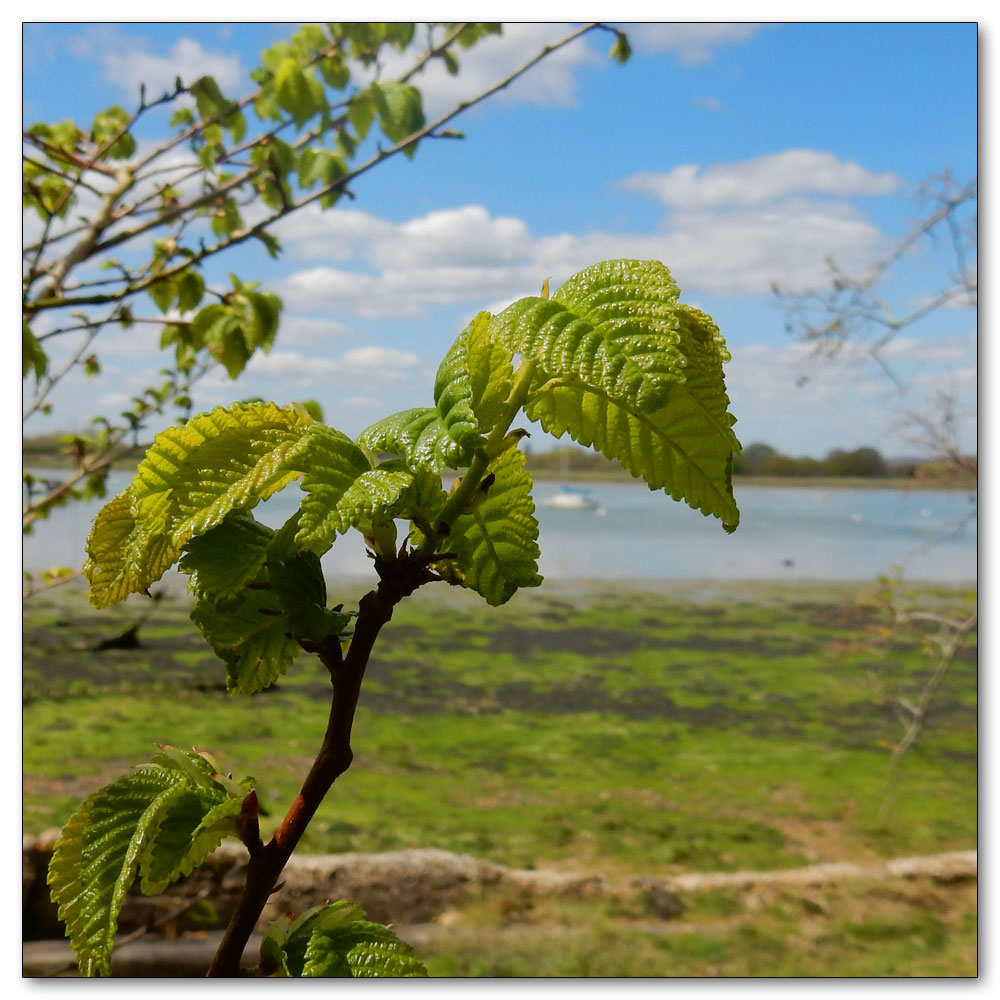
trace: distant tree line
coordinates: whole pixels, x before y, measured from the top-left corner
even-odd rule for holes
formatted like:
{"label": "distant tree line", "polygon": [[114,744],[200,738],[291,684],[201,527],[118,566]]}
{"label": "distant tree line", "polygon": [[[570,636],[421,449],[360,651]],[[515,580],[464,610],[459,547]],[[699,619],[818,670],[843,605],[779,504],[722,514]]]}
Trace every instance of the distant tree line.
{"label": "distant tree line", "polygon": [[[873,446],[851,450],[833,449],[822,459],[786,456],[766,443],[755,442],[734,457],[734,474],[751,476],[794,477],[910,478],[924,480],[954,479],[954,472],[947,463],[917,459],[886,459]],[[547,477],[577,478],[627,475],[618,463],[598,453],[573,447],[566,447],[534,452],[529,445],[525,450],[527,467],[535,474]],[[65,463],[73,459],[75,438],[70,434],[52,433],[25,438],[23,442],[23,459],[26,464],[48,465]],[[976,459],[968,456],[963,463],[970,479],[976,477]],[[133,450],[136,462],[143,454],[140,447]],[[132,455],[128,453],[122,461],[127,464]]]}
{"label": "distant tree line", "polygon": [[746,447],[743,452],[734,458],[734,473],[749,475],[784,476],[817,476],[884,477],[894,474],[890,465],[876,448],[864,447],[853,450],[835,449],[829,452],[825,458],[793,457],[781,453],[769,445],[758,442]]}
{"label": "distant tree line", "polygon": [[[741,454],[735,455],[733,470],[736,475],[791,477],[913,478],[918,479],[954,479],[953,473],[939,462],[916,459],[887,459],[874,447],[863,447],[852,450],[833,449],[822,459],[807,457],[791,457],[764,443],[756,442],[746,447]],[[975,458],[967,458],[967,469],[974,478],[976,472]]]}

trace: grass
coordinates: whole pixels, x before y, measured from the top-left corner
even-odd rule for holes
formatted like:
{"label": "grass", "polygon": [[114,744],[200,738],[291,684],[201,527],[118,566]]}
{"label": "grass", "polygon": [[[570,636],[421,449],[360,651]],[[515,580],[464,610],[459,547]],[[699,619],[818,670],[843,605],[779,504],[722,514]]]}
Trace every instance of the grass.
{"label": "grass", "polygon": [[[493,611],[456,589],[427,589],[398,609],[371,664],[355,729],[355,763],[321,807],[301,849],[316,852],[436,846],[517,867],[556,867],[611,876],[671,874],[689,870],[777,869],[830,860],[863,860],[974,847],[977,835],[976,650],[964,648],[936,695],[925,733],[904,760],[888,814],[879,819],[891,746],[903,733],[892,699],[916,696],[932,665],[917,634],[873,640],[882,621],[873,586],[662,584],[650,591],[548,586]],[[224,674],[187,618],[187,599],[175,594],[99,613],[87,608],[82,592],[67,586],[34,598],[26,605],[24,629],[24,827],[27,834],[62,824],[88,793],[149,756],[157,741],[210,748],[237,776],[256,774],[272,827],[297,791],[326,724],[328,679],[306,656],[273,690],[235,700],[224,693]],[[510,919],[482,904],[500,935],[496,949],[480,940],[430,952],[432,972],[461,975],[823,975],[847,960],[851,975],[940,975],[945,968],[974,968],[975,899],[943,915],[903,899],[883,900],[867,914],[852,897],[829,890],[804,940],[797,929],[809,904],[780,894],[748,914],[740,901],[702,899],[700,916],[713,927],[669,934],[641,930],[641,915],[589,914],[582,901],[563,918],[517,917],[538,927],[505,932]],[[976,601],[973,591],[924,587],[913,598],[946,610]],[[123,631],[145,613],[140,649],[92,652],[95,643]],[[359,587],[339,582],[334,601],[357,599]]]}
{"label": "grass", "polygon": [[526,901],[508,896],[485,897],[443,917],[444,927],[425,930],[414,938],[432,976],[489,977],[947,977],[976,975],[976,889],[973,882],[942,890],[895,879],[873,887],[849,882],[835,887],[761,888],[739,896],[715,892],[685,897],[683,915],[672,921],[655,920],[641,902],[624,903],[571,900]]}

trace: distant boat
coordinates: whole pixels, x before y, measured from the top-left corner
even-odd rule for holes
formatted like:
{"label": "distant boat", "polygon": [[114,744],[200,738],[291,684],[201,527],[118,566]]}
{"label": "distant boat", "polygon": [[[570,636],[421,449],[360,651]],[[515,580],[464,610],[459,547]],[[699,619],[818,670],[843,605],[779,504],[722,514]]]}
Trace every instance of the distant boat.
{"label": "distant boat", "polygon": [[559,492],[541,501],[546,506],[567,510],[587,510],[591,509],[598,510],[602,509],[600,504],[587,490],[568,486],[563,486]]}

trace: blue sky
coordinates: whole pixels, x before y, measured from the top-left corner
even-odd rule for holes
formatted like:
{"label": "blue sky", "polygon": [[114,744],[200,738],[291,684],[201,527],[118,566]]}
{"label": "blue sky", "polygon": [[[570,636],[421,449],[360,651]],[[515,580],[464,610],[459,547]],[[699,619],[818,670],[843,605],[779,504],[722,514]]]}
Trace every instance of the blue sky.
{"label": "blue sky", "polygon": [[[726,377],[743,444],[764,440],[793,455],[824,455],[830,448],[874,445],[890,455],[912,451],[893,431],[900,408],[917,408],[934,388],[953,387],[967,412],[962,443],[975,447],[976,317],[974,309],[942,311],[896,338],[888,359],[910,387],[904,398],[876,365],[852,354],[797,388],[807,352],[788,335],[769,289],[775,280],[801,288],[823,283],[829,253],[850,269],[873,261],[904,233],[917,211],[911,198],[917,184],[948,166],[963,181],[977,170],[977,29],[975,24],[644,24],[626,26],[636,54],[623,69],[608,62],[606,38],[578,42],[518,85],[455,122],[465,141],[424,143],[413,160],[396,159],[354,182],[355,199],[323,214],[306,209],[279,226],[285,253],[278,263],[250,247],[219,258],[207,277],[222,284],[229,269],[283,295],[284,323],[272,354],[254,360],[238,384],[211,377],[198,392],[199,409],[258,394],[279,401],[318,398],[329,422],[352,435],[387,412],[428,403],[437,361],[467,320],[481,308],[498,309],[552,277],[553,288],[581,266],[610,257],[656,257],[672,268],[685,300],[713,314],[733,353]],[[174,78],[213,73],[227,95],[241,94],[261,49],[294,29],[276,24],[25,24],[23,114],[26,123],[72,117],[85,124],[110,103],[134,106],[140,79],[151,94]],[[106,374],[93,382],[69,381],[51,416],[31,418],[25,432],[83,428],[99,412],[117,413],[155,362],[155,337],[133,328],[126,336],[110,332],[98,352]],[[466,55],[459,84],[493,80],[566,27],[523,22]],[[943,259],[927,247],[892,286],[893,304],[901,313],[925,296]],[[441,75],[418,80],[431,111],[445,108],[455,82]],[[151,143],[167,132],[155,121],[140,137]]]}

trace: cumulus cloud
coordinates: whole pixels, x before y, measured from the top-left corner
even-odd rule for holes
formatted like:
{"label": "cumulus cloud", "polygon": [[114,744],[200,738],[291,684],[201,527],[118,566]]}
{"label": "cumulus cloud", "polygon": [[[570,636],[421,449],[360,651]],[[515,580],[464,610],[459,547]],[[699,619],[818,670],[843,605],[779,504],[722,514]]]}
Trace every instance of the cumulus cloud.
{"label": "cumulus cloud", "polygon": [[349,259],[366,246],[381,237],[391,238],[398,228],[391,223],[361,211],[348,209],[321,210],[317,204],[313,203],[280,220],[272,227],[272,231],[282,244],[289,256],[300,259],[320,259],[327,262],[337,262]]}
{"label": "cumulus cloud", "polygon": [[275,291],[301,310],[345,313],[366,318],[414,318],[426,315],[426,307],[433,304],[476,302],[503,297],[506,289],[538,288],[537,267],[482,266],[476,267],[446,266],[414,267],[386,269],[377,274],[359,273],[327,267],[317,267],[299,272],[273,284]]}
{"label": "cumulus cloud", "polygon": [[[574,28],[573,24],[548,22],[517,22],[505,24],[502,35],[485,37],[467,54],[458,51],[462,71],[456,76],[449,75],[440,59],[430,62],[414,81],[421,91],[428,119],[432,120],[453,107],[460,101],[469,99],[502,80],[544,47],[567,36]],[[565,106],[574,104],[577,90],[576,72],[580,67],[604,64],[605,60],[583,40],[577,40],[551,55],[524,77],[496,95],[491,101],[497,104],[527,103],[554,106]],[[391,78],[411,66],[418,49],[416,44],[403,53],[386,52],[383,61],[383,75]]]}
{"label": "cumulus cloud", "polygon": [[636,173],[619,182],[621,189],[656,197],[668,206],[690,210],[731,206],[749,206],[772,202],[790,195],[817,194],[845,197],[888,194],[898,189],[901,180],[889,172],[873,173],[854,162],[841,160],[832,153],[801,149],[793,149],[740,162],[709,165],[685,164],[664,173]]}
{"label": "cumulus cloud", "polygon": [[492,218],[482,205],[468,205],[460,208],[437,211],[405,223],[393,232],[390,238],[377,240],[371,255],[372,262],[383,267],[406,267],[416,263],[423,267],[444,266],[479,267],[510,263],[523,257],[530,248],[531,238],[527,225],[522,220],[510,217]]}
{"label": "cumulus cloud", "polygon": [[906,336],[899,336],[890,341],[881,351],[882,357],[894,362],[930,363],[936,366],[974,363],[977,349],[977,337],[974,332],[945,338],[923,339]]}
{"label": "cumulus cloud", "polygon": [[151,97],[165,90],[172,90],[175,78],[179,76],[186,85],[205,75],[213,76],[224,93],[246,84],[247,72],[238,56],[218,51],[207,50],[196,40],[185,37],[178,39],[164,56],[150,52],[148,40],[130,36],[126,39],[95,47],[95,55],[103,62],[105,78],[122,89],[123,95],[133,99],[142,83]]}
{"label": "cumulus cloud", "polygon": [[298,315],[283,315],[280,326],[280,337],[282,346],[308,346],[321,348],[333,342],[351,336],[351,331],[343,324],[332,320]]}
{"label": "cumulus cloud", "polygon": [[760,25],[751,23],[627,23],[624,28],[635,51],[645,54],[673,53],[681,66],[697,65],[713,59],[714,49],[722,45],[743,43],[750,40],[759,29]]}
{"label": "cumulus cloud", "polygon": [[635,175],[620,183],[623,188],[655,197],[667,207],[658,231],[638,233],[560,233],[536,236],[522,219],[491,215],[483,205],[465,205],[394,223],[352,210],[302,213],[279,232],[289,256],[324,261],[284,278],[275,289],[302,311],[342,313],[365,317],[417,317],[432,304],[497,302],[536,292],[547,275],[557,284],[593,261],[623,256],[669,260],[687,296],[697,292],[728,296],[767,294],[778,278],[787,289],[801,290],[828,280],[827,258],[832,255],[846,268],[864,265],[882,250],[882,236],[863,212],[846,199],[850,196],[884,194],[896,189],[893,175],[873,173],[826,153],[794,150],[740,163],[678,169],[662,175]]}
{"label": "cumulus cloud", "polygon": [[341,366],[354,373],[370,371],[388,374],[406,374],[420,365],[419,357],[411,352],[374,345],[368,345],[347,351],[341,359]]}
{"label": "cumulus cloud", "polygon": [[403,317],[420,315],[417,304],[385,298],[385,281],[371,274],[356,273],[325,266],[320,266],[298,272],[271,285],[276,293],[297,309],[304,311],[335,311],[361,317]]}
{"label": "cumulus cloud", "polygon": [[818,205],[803,201],[791,201],[780,204],[726,212],[684,212],[671,214],[660,233],[638,235],[593,233],[580,236],[563,234],[539,240],[535,254],[545,272],[565,277],[598,258],[621,256],[667,260],[687,296],[697,290],[723,296],[768,294],[774,281],[780,277],[784,287],[798,289],[817,284],[828,277],[826,258],[831,254],[850,265],[868,260],[881,244],[880,232],[859,212],[848,205]]}

